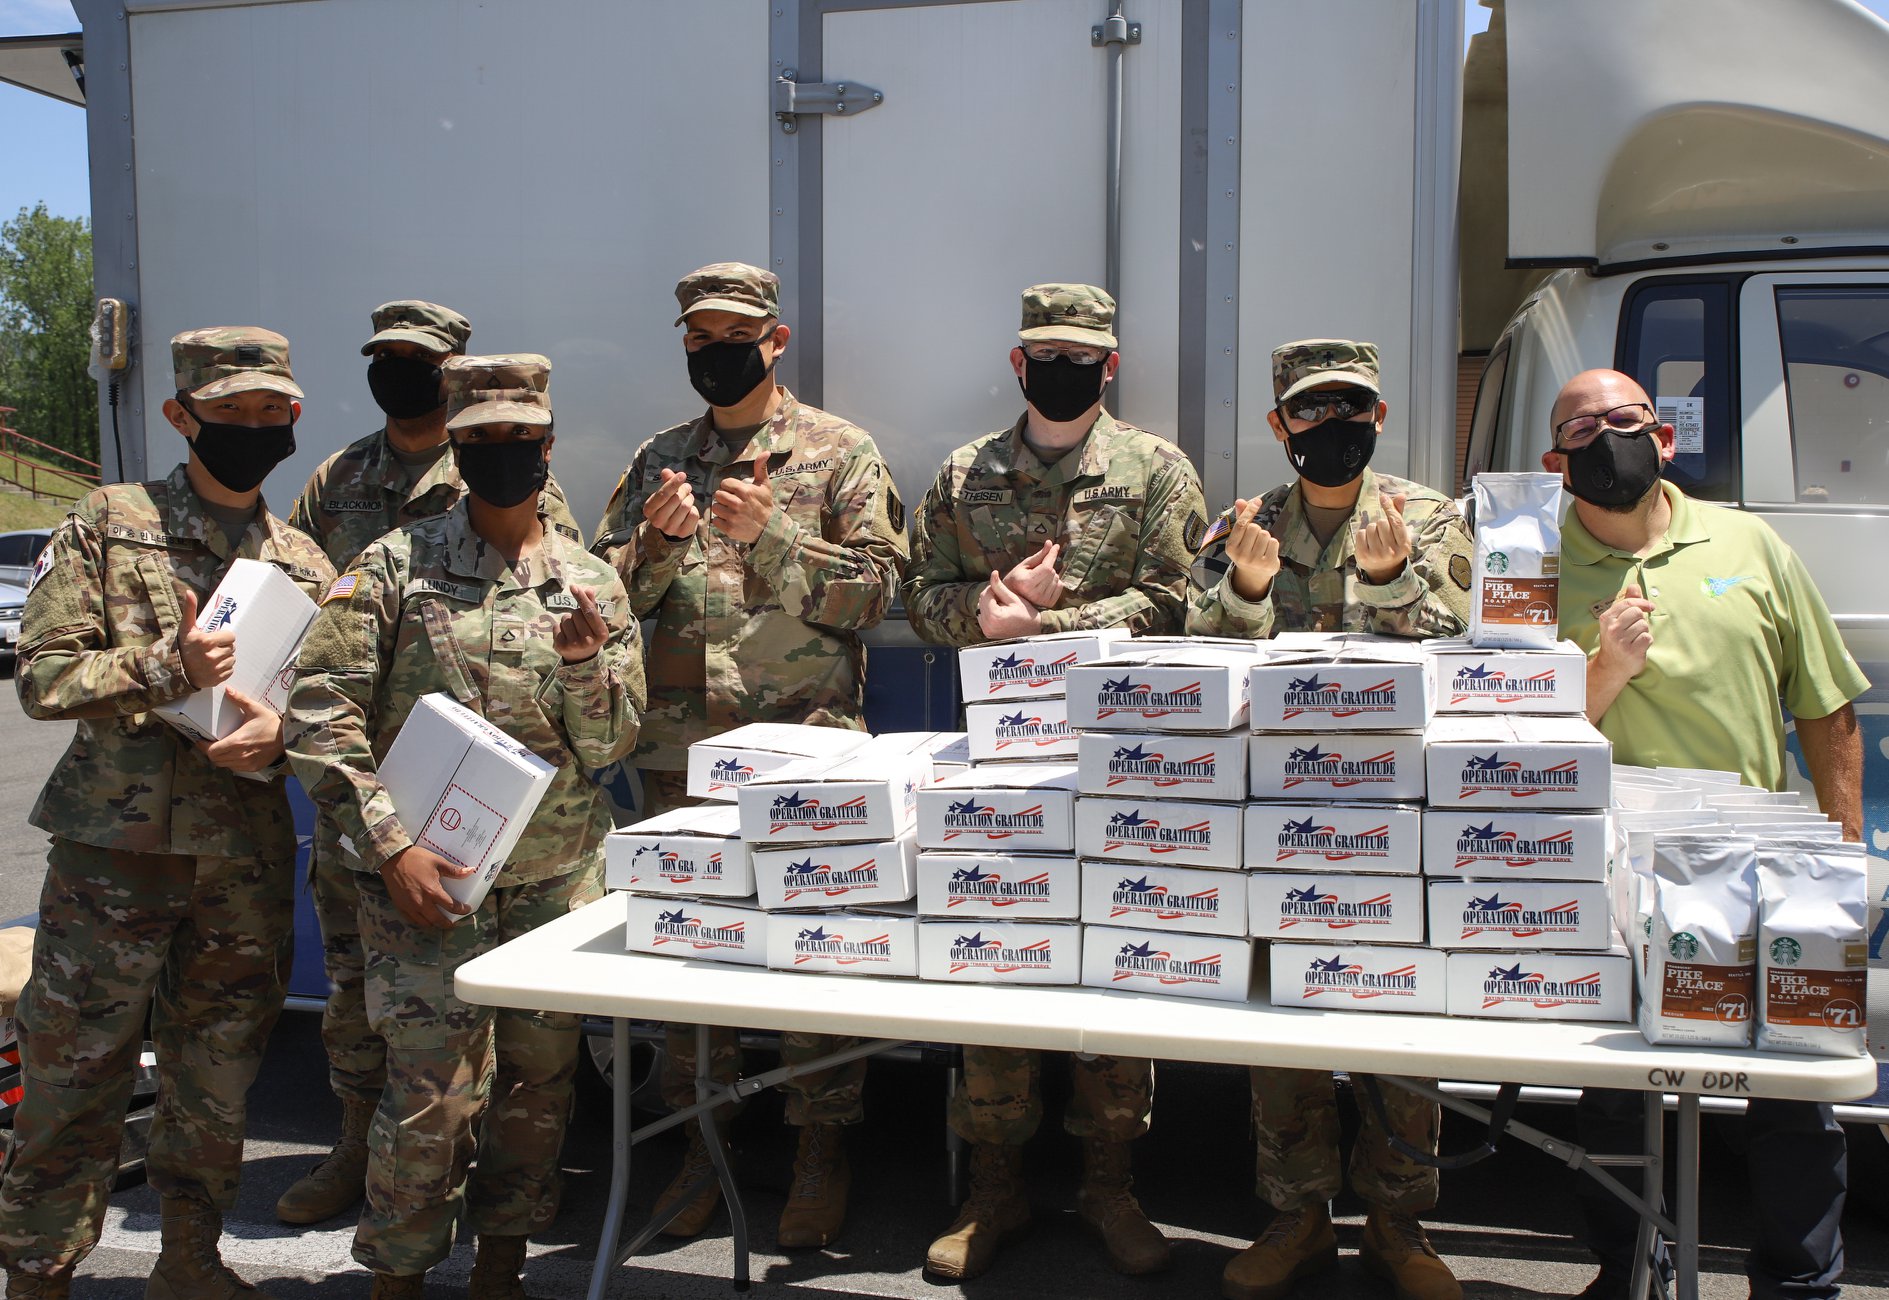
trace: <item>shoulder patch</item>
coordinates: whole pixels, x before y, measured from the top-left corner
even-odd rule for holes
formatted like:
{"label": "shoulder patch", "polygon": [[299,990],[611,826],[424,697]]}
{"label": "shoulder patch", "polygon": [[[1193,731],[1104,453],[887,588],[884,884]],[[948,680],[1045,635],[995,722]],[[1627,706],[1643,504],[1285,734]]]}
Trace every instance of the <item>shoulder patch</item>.
{"label": "shoulder patch", "polygon": [[1471,566],[1467,556],[1458,553],[1451,556],[1448,568],[1451,580],[1465,592],[1471,590]]}
{"label": "shoulder patch", "polygon": [[888,520],[893,530],[903,533],[906,527],[906,515],[902,500],[895,487],[887,492],[887,508]]}
{"label": "shoulder patch", "polygon": [[51,569],[53,561],[53,546],[50,540],[42,548],[31,573],[27,586],[29,593]]}
{"label": "shoulder patch", "polygon": [[339,600],[351,599],[363,582],[363,575],[356,570],[341,575],[333,581],[319,603],[323,605]]}
{"label": "shoulder patch", "polygon": [[1184,527],[1183,539],[1185,549],[1191,553],[1198,553],[1204,542],[1207,525],[1203,515],[1196,513],[1190,515]]}
{"label": "shoulder patch", "polygon": [[581,535],[577,529],[571,525],[556,521],[552,521],[552,526],[556,532],[573,541],[581,544]]}

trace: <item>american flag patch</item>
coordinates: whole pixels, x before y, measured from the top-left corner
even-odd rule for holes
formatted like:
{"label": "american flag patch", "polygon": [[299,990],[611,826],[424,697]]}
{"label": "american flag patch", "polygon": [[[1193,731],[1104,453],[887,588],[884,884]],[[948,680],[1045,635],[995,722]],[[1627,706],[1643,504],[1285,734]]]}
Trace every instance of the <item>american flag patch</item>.
{"label": "american flag patch", "polygon": [[1214,543],[1227,537],[1232,530],[1234,513],[1234,508],[1230,507],[1215,519],[1205,532],[1199,545],[1195,548],[1197,554],[1203,552]]}
{"label": "american flag patch", "polygon": [[323,605],[338,600],[348,599],[355,593],[359,585],[361,574],[354,572],[350,572],[339,577],[333,582],[321,601]]}

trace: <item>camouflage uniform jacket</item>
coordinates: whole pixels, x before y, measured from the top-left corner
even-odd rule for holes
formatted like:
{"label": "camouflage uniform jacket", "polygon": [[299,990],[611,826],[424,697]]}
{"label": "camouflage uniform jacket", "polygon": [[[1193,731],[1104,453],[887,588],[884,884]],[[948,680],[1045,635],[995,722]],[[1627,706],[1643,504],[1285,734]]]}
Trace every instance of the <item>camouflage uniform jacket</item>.
{"label": "camouflage uniform jacket", "polygon": [[[464,501],[444,515],[399,528],[373,543],[328,591],[302,648],[286,721],[290,759],[312,798],[354,844],[356,868],[373,872],[411,844],[376,770],[419,697],[441,691],[490,721],[559,769],[496,884],[504,887],[564,874],[593,858],[612,823],[603,796],[584,773],[620,759],[635,742],[644,689],[638,630],[614,571],[553,529],[513,567],[474,533]],[[566,665],[554,647],[554,627],[576,604],[572,585],[593,586],[612,635],[592,659]]]}
{"label": "camouflage uniform jacket", "polygon": [[1162,438],[1116,421],[1104,410],[1080,445],[1047,467],[1023,441],[1024,416],[1009,430],[992,433],[955,451],[944,465],[914,519],[913,562],[903,596],[911,626],[927,642],[963,646],[987,641],[976,616],[979,597],[991,571],[1006,571],[1038,550],[1046,539],[1058,542],[1062,600],[1041,614],[1044,632],[1127,626],[1137,633],[1179,633],[1187,610],[1189,563],[1207,522],[1200,481],[1184,452]]}
{"label": "camouflage uniform jacket", "polygon": [[[734,454],[716,435],[708,415],[661,432],[643,445],[613,494],[592,549],[623,573],[636,616],[657,618],[649,650],[650,702],[636,759],[653,770],[682,770],[689,743],[744,723],[768,720],[863,728],[864,650],[857,633],[879,623],[892,603],[907,555],[903,504],[873,440],[862,429],[786,395],[778,413]],[[756,543],[737,543],[708,524],[709,504],[724,478],[750,478],[755,455],[767,454],[777,510]],[[666,468],[688,474],[704,519],[691,539],[673,540],[643,520],[643,506]]]}
{"label": "camouflage uniform jacket", "polygon": [[76,720],[78,728],[31,813],[32,824],[62,838],[110,849],[161,854],[276,857],[286,865],[294,852],[292,824],[282,783],[248,780],[208,762],[189,740],[149,711],[192,693],[176,643],[181,621],[180,595],[187,587],[204,608],[234,557],[254,559],[276,565],[312,597],[318,597],[334,573],[318,545],[269,514],[264,504],[233,551],[191,487],[183,464],[164,481],[104,486],[83,497],[53,535],[24,610],[16,686],[27,715],[42,720]]}
{"label": "camouflage uniform jacket", "polygon": [[1384,585],[1373,583],[1359,572],[1353,552],[1352,521],[1348,519],[1323,547],[1306,520],[1298,481],[1268,491],[1254,521],[1279,538],[1281,567],[1265,599],[1246,602],[1232,589],[1223,540],[1208,548],[1199,561],[1199,590],[1187,615],[1188,633],[1266,639],[1281,631],[1361,631],[1415,637],[1454,636],[1466,629],[1473,543],[1462,517],[1448,497],[1415,483],[1364,469],[1358,500],[1375,512],[1380,494],[1407,497],[1403,513],[1411,534],[1412,554],[1403,572]]}
{"label": "camouflage uniform jacket", "polygon": [[[314,472],[288,515],[290,524],[318,540],[335,566],[344,566],[382,535],[401,525],[445,513],[465,494],[450,447],[418,477],[394,455],[384,428],[353,443],[326,459]],[[548,479],[541,498],[540,513],[561,532],[581,546],[583,538],[554,477]]]}

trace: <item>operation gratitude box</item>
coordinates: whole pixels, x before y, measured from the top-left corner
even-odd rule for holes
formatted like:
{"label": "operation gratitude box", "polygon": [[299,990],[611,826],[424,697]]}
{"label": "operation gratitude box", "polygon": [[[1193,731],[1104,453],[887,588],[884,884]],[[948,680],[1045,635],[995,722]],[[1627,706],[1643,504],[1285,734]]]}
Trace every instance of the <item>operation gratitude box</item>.
{"label": "operation gratitude box", "polygon": [[909,835],[898,839],[874,842],[821,844],[779,848],[755,846],[752,852],[753,873],[759,905],[767,909],[828,908],[903,902],[914,897],[915,840]]}
{"label": "operation gratitude box", "polygon": [[1331,1010],[1444,1014],[1446,1007],[1446,954],[1426,948],[1385,945],[1296,943],[1273,942],[1270,950],[1271,1004],[1276,1007],[1304,1007]]}
{"label": "operation gratitude box", "polygon": [[1024,984],[1075,985],[1081,980],[1082,929],[1079,925],[1064,922],[988,919],[968,917],[960,921],[921,920],[919,927],[919,977],[935,981]]}
{"label": "operation gratitude box", "polygon": [[1247,737],[1243,733],[1187,735],[1152,733],[1084,732],[1077,741],[1078,789],[1081,793],[1141,798],[1186,798],[1237,803],[1246,796]]}
{"label": "operation gratitude box", "polygon": [[859,748],[871,739],[865,732],[842,728],[780,723],[746,724],[689,745],[687,764],[687,794],[692,798],[734,802],[739,789],[756,779],[805,758],[838,758]]}
{"label": "operation gratitude box", "polygon": [[919,792],[917,808],[918,843],[926,849],[961,850],[1001,849],[1008,852],[1073,852],[1076,767],[1070,764],[983,764],[954,775]]}
{"label": "operation gratitude box", "polygon": [[1076,846],[1079,856],[1237,870],[1242,863],[1241,805],[1161,799],[1140,799],[1083,795],[1076,799]]}
{"label": "operation gratitude box", "polygon": [[1447,1007],[1449,1016],[1534,1020],[1631,1021],[1632,960],[1626,949],[1617,946],[1605,952],[1450,952],[1446,963]]}
{"label": "operation gratitude box", "polygon": [[1418,806],[1397,804],[1280,803],[1248,803],[1244,810],[1244,860],[1247,870],[1284,871],[1316,871],[1416,875],[1422,864],[1422,815]]}
{"label": "operation gratitude box", "polygon": [[1435,662],[1435,709],[1437,713],[1559,714],[1578,715],[1584,712],[1586,657],[1573,642],[1562,640],[1549,650],[1477,649],[1465,637],[1421,642]]}
{"label": "operation gratitude box", "polygon": [[1432,878],[1445,879],[1604,881],[1608,852],[1607,816],[1599,812],[1513,812],[1501,809],[1483,810],[1431,809],[1423,814],[1423,871]]}
{"label": "operation gratitude box", "polygon": [[1434,663],[1416,644],[1347,639],[1335,652],[1288,652],[1251,667],[1249,723],[1254,731],[1320,732],[1421,730],[1432,716]]}
{"label": "operation gratitude box", "polygon": [[804,759],[758,778],[740,789],[737,796],[743,838],[752,844],[875,842],[901,838],[913,828],[917,791],[933,779],[929,746],[936,733],[889,733],[873,738],[854,752],[832,760]]}
{"label": "operation gratitude box", "polygon": [[1546,949],[1604,951],[1616,941],[1606,885],[1600,882],[1542,881],[1432,881],[1429,885],[1430,943],[1439,949]]}
{"label": "operation gratitude box", "polygon": [[1075,665],[1106,658],[1116,646],[1130,639],[1126,628],[1048,634],[960,648],[958,652],[962,696],[967,704],[1062,695],[1066,672]]}
{"label": "operation gratitude box", "polygon": [[1086,860],[1081,867],[1082,893],[1081,920],[1086,924],[1124,926],[1148,930],[1241,936],[1247,934],[1247,904],[1245,878],[1235,873],[1198,868]]}
{"label": "operation gratitude box", "polygon": [[970,756],[975,762],[1000,761],[1007,762],[1071,758],[1077,754],[1077,736],[1068,726],[1065,700],[1059,696],[991,704],[966,704],[965,715]]}
{"label": "operation gratitude box", "polygon": [[1262,733],[1249,738],[1249,792],[1255,799],[1301,801],[1394,801],[1423,799],[1426,791],[1424,737],[1414,733],[1327,732],[1283,735]]}
{"label": "operation gratitude box", "polygon": [[1081,982],[1083,986],[1238,1002],[1246,1002],[1251,981],[1253,944],[1243,937],[1171,933],[1091,925],[1085,928]]}
{"label": "operation gratitude box", "polygon": [[1611,745],[1585,718],[1536,716],[1439,716],[1425,734],[1430,806],[1440,808],[1605,809],[1610,802]]}
{"label": "operation gratitude box", "polygon": [[676,808],[605,836],[605,888],[645,893],[745,897],[755,892],[753,867],[748,847],[739,837],[739,811],[731,804],[715,803]]}
{"label": "operation gratitude box", "polygon": [[[631,895],[628,900],[626,947],[631,951],[752,966],[764,966],[771,918],[748,900],[705,900]],[[778,924],[792,925],[797,918],[782,918]]]}
{"label": "operation gratitude box", "polygon": [[1069,669],[1066,679],[1068,725],[1075,730],[1186,732],[1224,732],[1244,725],[1248,716],[1249,670],[1263,650],[1253,642],[1242,648],[1182,642],[1153,645],[1137,642],[1106,660]]}
{"label": "operation gratitude box", "polygon": [[1074,855],[1032,855],[996,852],[943,852],[927,850],[917,854],[918,909],[923,915],[1075,920],[1080,912],[1080,872]]}
{"label": "operation gratitude box", "polygon": [[294,681],[294,658],[318,607],[280,568],[262,561],[240,558],[233,560],[225,576],[198,613],[195,627],[204,632],[230,631],[235,637],[235,659],[225,684],[196,691],[152,711],[192,739],[213,743],[239,728],[245,715],[226,698],[230,687],[281,714]]}
{"label": "operation gratitude box", "polygon": [[778,916],[771,919],[766,939],[765,964],[775,970],[915,978],[918,971],[917,946],[917,921],[914,916],[892,910],[848,909],[835,911]]}
{"label": "operation gratitude box", "polygon": [[1425,899],[1422,879],[1414,876],[1327,874],[1289,874],[1262,872],[1248,876],[1248,927],[1254,937],[1312,942],[1325,941],[1420,944],[1424,941]]}

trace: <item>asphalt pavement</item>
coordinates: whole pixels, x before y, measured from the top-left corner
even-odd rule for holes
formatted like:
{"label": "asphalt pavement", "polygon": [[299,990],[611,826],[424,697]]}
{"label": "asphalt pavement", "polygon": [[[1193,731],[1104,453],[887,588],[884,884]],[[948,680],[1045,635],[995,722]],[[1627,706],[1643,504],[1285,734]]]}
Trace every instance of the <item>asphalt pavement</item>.
{"label": "asphalt pavement", "polygon": [[[1244,1073],[1230,1068],[1159,1065],[1154,1131],[1137,1145],[1138,1195],[1175,1244],[1173,1267],[1161,1276],[1133,1280],[1114,1275],[1071,1211],[1080,1161],[1076,1142],[1048,1123],[1026,1152],[1036,1223],[986,1277],[960,1287],[931,1285],[919,1271],[926,1245],[953,1217],[946,1195],[943,1075],[934,1065],[875,1061],[867,1088],[868,1120],[847,1137],[853,1169],[852,1217],[840,1241],[825,1251],[784,1255],[772,1244],[794,1143],[775,1096],[757,1098],[735,1126],[736,1160],[755,1245],[753,1295],[808,1300],[842,1296],[935,1297],[961,1294],[979,1300],[1086,1300],[1090,1297],[1216,1297],[1224,1263],[1260,1229],[1265,1212],[1253,1194]],[[240,1201],[228,1220],[224,1254],[244,1274],[285,1299],[365,1297],[368,1279],[350,1257],[351,1220],[299,1231],[274,1222],[273,1201],[326,1150],[339,1109],[328,1090],[316,1016],[288,1011],[276,1031],[251,1099],[247,1159]],[[1432,1239],[1476,1300],[1578,1295],[1594,1271],[1576,1242],[1575,1175],[1539,1152],[1510,1140],[1496,1157],[1443,1178],[1443,1202],[1429,1218]],[[608,1186],[609,1126],[600,1088],[588,1079],[569,1133],[563,1214],[535,1245],[526,1278],[534,1296],[584,1296]],[[44,836],[25,821],[38,786],[67,740],[70,727],[25,720],[6,682],[0,707],[0,827],[0,919],[34,911],[44,864]],[[1736,1121],[1707,1120],[1702,1209],[1705,1300],[1745,1297],[1741,1250],[1754,1234]],[[85,1300],[138,1300],[158,1246],[157,1201],[147,1186],[114,1194],[102,1240],[85,1264],[75,1294]],[[612,1278],[611,1297],[726,1297],[732,1261],[725,1213],[702,1239],[658,1244]],[[1844,1295],[1889,1300],[1889,1218],[1862,1193],[1884,1198],[1888,1160],[1857,1170],[1845,1227],[1851,1264]],[[1363,1208],[1348,1195],[1336,1203],[1342,1259],[1338,1272],[1301,1284],[1294,1300],[1376,1300],[1390,1293],[1357,1265]],[[630,1200],[632,1223],[647,1213],[680,1158],[681,1137],[671,1132],[638,1149]],[[462,1296],[472,1254],[468,1244],[434,1271],[430,1298]],[[1465,1149],[1480,1140],[1476,1125],[1452,1116],[1445,1128],[1445,1149]],[[1571,1137],[1571,1113],[1542,1107],[1526,1115],[1537,1126]],[[1045,1076],[1051,1116],[1059,1113],[1067,1081],[1053,1064]]]}

